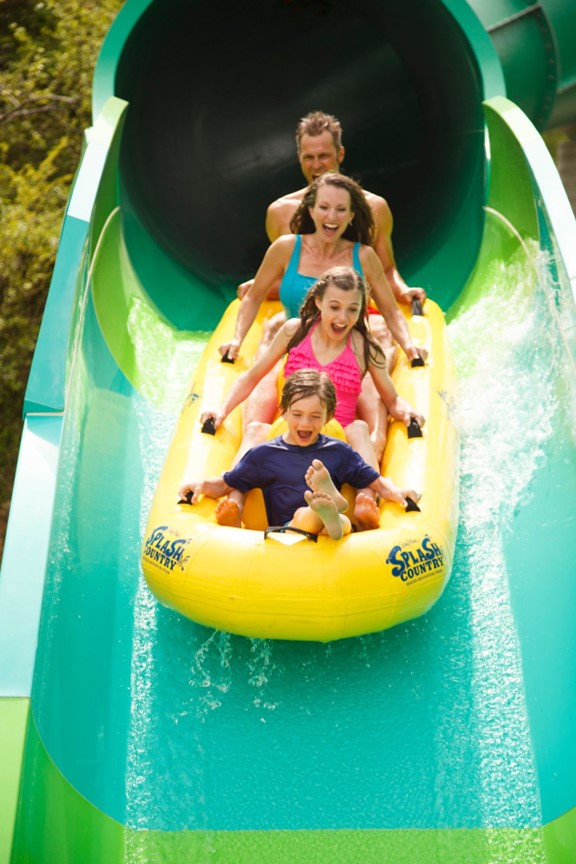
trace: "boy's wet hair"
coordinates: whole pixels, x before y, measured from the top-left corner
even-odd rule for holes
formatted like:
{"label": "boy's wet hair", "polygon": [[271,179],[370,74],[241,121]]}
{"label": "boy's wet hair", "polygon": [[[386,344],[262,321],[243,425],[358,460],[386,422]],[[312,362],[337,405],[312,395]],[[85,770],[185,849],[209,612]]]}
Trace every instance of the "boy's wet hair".
{"label": "boy's wet hair", "polygon": [[337,400],[336,392],[332,382],[326,373],[311,369],[305,369],[297,371],[288,377],[283,388],[280,404],[281,413],[285,413],[295,401],[317,395],[326,411],[328,421],[334,416]]}

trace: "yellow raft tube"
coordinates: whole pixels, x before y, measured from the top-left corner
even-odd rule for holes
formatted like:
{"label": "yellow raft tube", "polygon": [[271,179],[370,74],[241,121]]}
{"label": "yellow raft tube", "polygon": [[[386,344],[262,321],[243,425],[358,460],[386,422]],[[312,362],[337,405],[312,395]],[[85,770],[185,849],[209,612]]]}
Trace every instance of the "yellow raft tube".
{"label": "yellow raft tube", "polygon": [[315,542],[295,534],[265,533],[266,520],[260,491],[250,493],[244,515],[246,527],[241,529],[217,525],[214,518],[215,500],[204,497],[195,506],[177,503],[177,491],[182,477],[218,476],[230,467],[241,439],[241,406],[234,410],[214,436],[202,433],[199,418],[204,408],[218,406],[235,379],[252,361],[264,321],[281,308],[278,303],[265,303],[243,344],[240,358],[233,364],[221,362],[217,347],[231,339],[238,310],[238,300],[229,306],[203,354],[175,432],[151,507],[142,552],[142,565],[147,584],[160,601],[198,623],[248,637],[325,642],[380,631],[426,613],[440,596],[450,576],[458,521],[458,435],[454,424],[455,374],[447,341],[443,312],[430,299],[424,303],[424,315],[407,318],[414,343],[429,349],[427,365],[413,369],[402,352],[392,375],[398,392],[426,417],[422,437],[409,438],[404,424],[391,422],[381,473],[403,488],[414,488],[422,493],[419,512],[406,512],[400,505],[382,501],[379,529],[351,534],[338,541],[322,536]]}

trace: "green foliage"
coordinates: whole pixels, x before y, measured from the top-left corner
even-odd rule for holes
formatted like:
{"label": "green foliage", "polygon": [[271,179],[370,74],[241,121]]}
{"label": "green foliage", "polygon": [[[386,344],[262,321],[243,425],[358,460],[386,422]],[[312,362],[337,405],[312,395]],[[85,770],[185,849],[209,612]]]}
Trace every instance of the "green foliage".
{"label": "green foliage", "polygon": [[[0,0],[0,417],[0,509],[7,509],[21,428],[21,411],[28,373],[53,268],[63,214],[81,150],[83,130],[91,125],[91,83],[98,52],[111,23],[122,4],[121,0],[99,0],[91,4],[76,0]],[[0,539],[3,534],[0,514]]]}

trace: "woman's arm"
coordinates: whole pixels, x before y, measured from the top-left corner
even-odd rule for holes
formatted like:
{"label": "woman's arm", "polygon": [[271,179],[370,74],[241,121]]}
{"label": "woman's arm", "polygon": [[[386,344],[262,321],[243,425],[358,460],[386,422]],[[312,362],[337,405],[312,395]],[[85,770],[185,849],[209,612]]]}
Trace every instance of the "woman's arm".
{"label": "woman's arm", "polygon": [[294,235],[283,235],[274,242],[267,250],[254,280],[242,300],[236,323],[234,338],[229,342],[222,345],[219,349],[221,356],[227,355],[232,361],[237,357],[242,343],[257,315],[261,304],[274,284],[281,280],[289,261],[294,245]]}
{"label": "woman's arm", "polygon": [[382,351],[381,357],[377,358],[370,357],[368,370],[373,379],[376,388],[390,415],[395,419],[402,421],[408,426],[413,418],[416,420],[420,426],[424,426],[425,418],[421,415],[405,400],[399,396],[387,370],[385,357]]}
{"label": "woman's arm", "polygon": [[258,383],[266,374],[272,370],[279,359],[285,354],[289,343],[300,323],[300,319],[290,319],[280,329],[268,347],[250,369],[240,375],[232,386],[220,407],[217,411],[205,410],[200,417],[202,424],[209,418],[214,418],[215,428],[218,428],[233,409],[247,398]]}
{"label": "woman's arm", "polygon": [[413,359],[421,356],[425,359],[427,353],[425,349],[416,347],[413,343],[404,317],[398,308],[381,263],[375,252],[371,247],[363,246],[360,252],[360,259],[366,280],[372,292],[373,298],[379,310],[383,316],[393,336],[402,348],[409,359]]}

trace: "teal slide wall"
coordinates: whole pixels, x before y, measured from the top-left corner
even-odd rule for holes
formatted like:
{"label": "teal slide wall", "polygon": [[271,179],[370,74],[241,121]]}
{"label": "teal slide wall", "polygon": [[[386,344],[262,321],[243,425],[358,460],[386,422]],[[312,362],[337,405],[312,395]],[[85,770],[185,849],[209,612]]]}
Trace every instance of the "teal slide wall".
{"label": "teal slide wall", "polygon": [[[576,862],[576,663],[573,500],[575,483],[576,224],[555,168],[536,127],[570,115],[570,62],[576,23],[558,3],[539,4],[540,24],[526,4],[477,9],[460,0],[406,0],[402,3],[263,2],[247,5],[128,0],[104,44],[94,82],[95,115],[67,208],[52,284],[26,396],[23,436],[0,583],[0,862],[7,862],[333,862],[487,862]],[[265,243],[262,225],[266,202],[300,184],[292,132],[298,117],[315,107],[335,113],[344,125],[347,170],[391,201],[400,271],[414,284],[422,284],[445,309],[460,380],[462,450],[461,515],[453,576],[440,602],[423,618],[382,633],[325,645],[251,640],[205,629],[158,605],[144,585],[139,565],[141,539],[153,490],[194,364],[239,279],[251,273]],[[501,44],[517,40],[534,62],[525,92],[504,98],[518,77]],[[556,61],[556,91],[535,72],[542,50]],[[544,22],[556,36],[550,45],[536,42]],[[512,19],[534,37],[518,39]],[[335,47],[327,59],[319,36]],[[537,77],[543,92],[531,108]]]}

